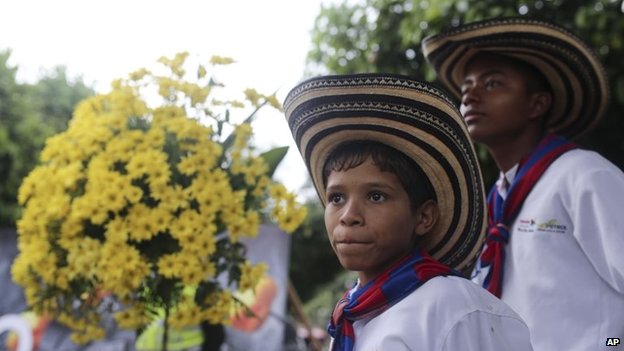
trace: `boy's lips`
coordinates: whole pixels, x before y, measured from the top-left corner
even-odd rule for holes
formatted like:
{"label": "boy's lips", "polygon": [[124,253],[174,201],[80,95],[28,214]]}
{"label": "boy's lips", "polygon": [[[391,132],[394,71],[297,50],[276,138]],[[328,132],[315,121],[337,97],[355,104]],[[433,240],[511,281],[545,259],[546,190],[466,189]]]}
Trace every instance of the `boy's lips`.
{"label": "boy's lips", "polygon": [[473,110],[469,110],[464,113],[464,119],[467,124],[476,120],[484,116],[484,113],[479,111]]}
{"label": "boy's lips", "polygon": [[357,240],[340,240],[335,243],[337,244],[366,244],[371,243],[367,241]]}
{"label": "boy's lips", "polygon": [[365,252],[368,252],[369,248],[372,244],[371,242],[359,241],[338,241],[335,245],[335,249],[341,254],[346,255],[361,254]]}
{"label": "boy's lips", "polygon": [[364,239],[363,239],[361,235],[343,235],[335,239],[336,246],[341,244],[344,245],[361,245],[368,244],[372,241]]}

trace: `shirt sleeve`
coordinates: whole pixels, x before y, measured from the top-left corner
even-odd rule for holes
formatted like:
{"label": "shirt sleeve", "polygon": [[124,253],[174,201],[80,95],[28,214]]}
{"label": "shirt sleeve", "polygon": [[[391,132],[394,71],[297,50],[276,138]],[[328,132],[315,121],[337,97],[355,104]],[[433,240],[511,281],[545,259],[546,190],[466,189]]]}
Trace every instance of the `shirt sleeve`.
{"label": "shirt sleeve", "polygon": [[449,332],[443,345],[442,351],[454,351],[458,350],[467,351],[498,351],[502,350],[511,351],[532,351],[528,327],[522,320],[509,316],[496,315],[481,311],[476,311],[466,315],[457,322]]}
{"label": "shirt sleeve", "polygon": [[624,174],[612,164],[597,170],[585,173],[575,181],[570,196],[570,208],[574,230],[574,235],[584,253],[602,279],[614,289],[620,293],[624,294],[624,233],[624,212],[621,207],[624,200]]}

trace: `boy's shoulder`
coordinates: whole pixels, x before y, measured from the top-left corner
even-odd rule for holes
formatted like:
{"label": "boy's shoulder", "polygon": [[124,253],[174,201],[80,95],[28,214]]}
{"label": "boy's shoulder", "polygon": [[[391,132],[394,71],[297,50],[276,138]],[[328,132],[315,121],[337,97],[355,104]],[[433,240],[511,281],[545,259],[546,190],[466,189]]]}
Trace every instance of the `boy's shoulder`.
{"label": "boy's shoulder", "polygon": [[575,149],[565,153],[556,159],[546,172],[545,177],[550,177],[562,179],[583,179],[589,177],[597,172],[606,172],[610,173],[617,178],[624,178],[624,173],[614,164],[598,153],[594,151],[582,149]]}
{"label": "boy's shoulder", "polygon": [[383,313],[380,317],[401,320],[409,320],[423,318],[423,323],[435,320],[441,325],[451,325],[473,313],[483,313],[522,320],[511,308],[477,284],[467,279],[452,276],[446,277],[440,276],[430,280]]}
{"label": "boy's shoulder", "polygon": [[576,166],[583,165],[588,166],[591,168],[604,168],[608,169],[612,168],[617,169],[617,167],[598,152],[586,149],[578,148],[569,151],[565,153],[558,158],[556,162],[569,166]]}
{"label": "boy's shoulder", "polygon": [[354,326],[358,335],[358,342],[372,342],[378,340],[396,338],[410,344],[418,345],[433,350],[441,349],[442,345],[458,326],[468,327],[475,333],[486,325],[495,329],[514,333],[518,331],[529,333],[526,325],[522,320],[513,310],[500,300],[472,281],[458,277],[448,277],[440,276],[431,279],[407,296],[402,300],[371,320],[357,322]]}
{"label": "boy's shoulder", "polygon": [[454,314],[459,317],[476,312],[484,311],[502,316],[507,316],[520,319],[515,312],[499,299],[477,284],[468,279],[450,276],[443,279],[439,279],[431,280],[429,286],[425,284],[420,288],[424,288],[422,292],[430,303],[431,307],[439,310],[443,306],[450,314]]}

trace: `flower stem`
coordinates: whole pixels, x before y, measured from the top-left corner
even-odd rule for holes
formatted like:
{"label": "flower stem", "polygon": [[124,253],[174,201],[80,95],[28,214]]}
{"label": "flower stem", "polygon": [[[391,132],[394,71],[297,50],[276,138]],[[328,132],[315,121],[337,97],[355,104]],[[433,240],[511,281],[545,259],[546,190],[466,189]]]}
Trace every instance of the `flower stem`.
{"label": "flower stem", "polygon": [[167,351],[168,349],[168,332],[169,326],[168,322],[169,314],[169,303],[165,304],[165,316],[164,320],[162,346],[162,351]]}

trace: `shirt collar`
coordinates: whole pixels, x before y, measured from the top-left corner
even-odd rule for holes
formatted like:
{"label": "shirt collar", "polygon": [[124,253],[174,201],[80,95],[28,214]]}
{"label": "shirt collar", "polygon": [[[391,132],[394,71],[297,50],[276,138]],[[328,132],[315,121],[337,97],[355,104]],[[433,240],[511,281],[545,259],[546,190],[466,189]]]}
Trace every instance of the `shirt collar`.
{"label": "shirt collar", "polygon": [[517,174],[518,169],[520,164],[516,164],[510,169],[506,172],[501,172],[498,179],[496,183],[497,189],[502,198],[505,199],[507,195],[510,186],[513,182]]}

